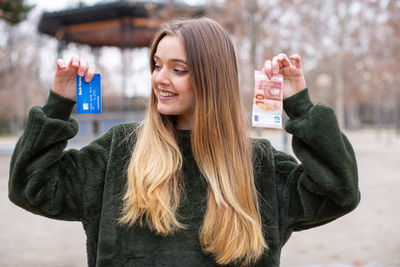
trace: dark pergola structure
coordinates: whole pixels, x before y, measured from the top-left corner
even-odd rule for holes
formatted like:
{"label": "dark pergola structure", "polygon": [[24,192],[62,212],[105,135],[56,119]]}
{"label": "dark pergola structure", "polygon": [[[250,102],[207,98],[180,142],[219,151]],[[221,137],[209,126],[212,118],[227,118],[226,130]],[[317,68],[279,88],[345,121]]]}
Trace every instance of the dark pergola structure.
{"label": "dark pergola structure", "polygon": [[173,18],[188,17],[195,17],[204,15],[205,11],[204,7],[184,5],[185,4],[168,4],[163,2],[149,1],[122,1],[104,3],[100,3],[93,6],[80,6],[76,8],[53,12],[46,12],[42,14],[38,27],[39,32],[47,34],[56,38],[60,43],[59,49],[63,49],[65,45],[71,42],[90,45],[92,47],[113,46],[123,48],[145,47],[149,45],[154,35],[161,25],[163,23]]}

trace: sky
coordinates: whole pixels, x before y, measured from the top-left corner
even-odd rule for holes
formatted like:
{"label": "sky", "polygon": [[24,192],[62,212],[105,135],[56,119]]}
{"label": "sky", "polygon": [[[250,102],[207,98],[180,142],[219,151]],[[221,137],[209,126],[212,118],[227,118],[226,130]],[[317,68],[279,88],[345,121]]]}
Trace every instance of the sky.
{"label": "sky", "polygon": [[60,9],[77,6],[80,2],[84,3],[88,5],[91,5],[101,1],[102,0],[56,0],[58,1],[50,0],[25,0],[26,3],[31,5],[35,5],[35,9],[50,11],[54,11]]}
{"label": "sky", "polygon": [[[92,5],[98,3],[110,2],[114,2],[117,0],[55,0],[24,0],[29,4],[35,4],[36,7],[42,10],[51,11],[71,7],[75,7],[79,5],[79,3],[83,3],[87,5]],[[202,4],[206,1],[204,0],[184,0],[182,1],[190,5]],[[168,0],[164,1],[168,3]]]}

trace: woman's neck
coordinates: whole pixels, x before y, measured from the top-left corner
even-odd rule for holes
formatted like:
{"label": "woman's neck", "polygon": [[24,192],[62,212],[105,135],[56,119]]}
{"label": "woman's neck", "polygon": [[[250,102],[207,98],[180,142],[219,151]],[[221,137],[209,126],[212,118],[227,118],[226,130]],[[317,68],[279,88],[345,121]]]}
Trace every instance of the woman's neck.
{"label": "woman's neck", "polygon": [[176,125],[176,129],[181,130],[192,130],[193,125],[192,120],[192,116],[186,116],[182,115],[177,117]]}

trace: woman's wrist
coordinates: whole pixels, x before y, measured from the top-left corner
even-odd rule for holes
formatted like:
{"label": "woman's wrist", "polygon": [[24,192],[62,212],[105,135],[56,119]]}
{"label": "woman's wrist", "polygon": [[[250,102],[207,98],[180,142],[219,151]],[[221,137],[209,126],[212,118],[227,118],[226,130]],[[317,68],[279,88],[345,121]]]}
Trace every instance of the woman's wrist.
{"label": "woman's wrist", "polygon": [[77,101],[75,100],[76,98],[76,92],[71,92],[71,90],[60,90],[59,88],[55,87],[52,89],[53,93],[54,93],[64,98],[68,99],[72,101]]}

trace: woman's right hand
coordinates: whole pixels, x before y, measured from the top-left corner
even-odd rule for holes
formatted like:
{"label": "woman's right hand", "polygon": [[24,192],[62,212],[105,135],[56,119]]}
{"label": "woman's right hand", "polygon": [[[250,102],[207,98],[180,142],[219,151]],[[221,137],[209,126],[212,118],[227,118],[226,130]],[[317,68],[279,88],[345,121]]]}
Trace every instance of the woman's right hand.
{"label": "woman's right hand", "polygon": [[95,74],[95,66],[91,64],[89,65],[85,59],[73,56],[69,62],[67,66],[62,59],[57,59],[57,65],[52,87],[52,91],[66,98],[76,101],[76,74],[82,77],[85,77],[85,82],[90,82]]}

